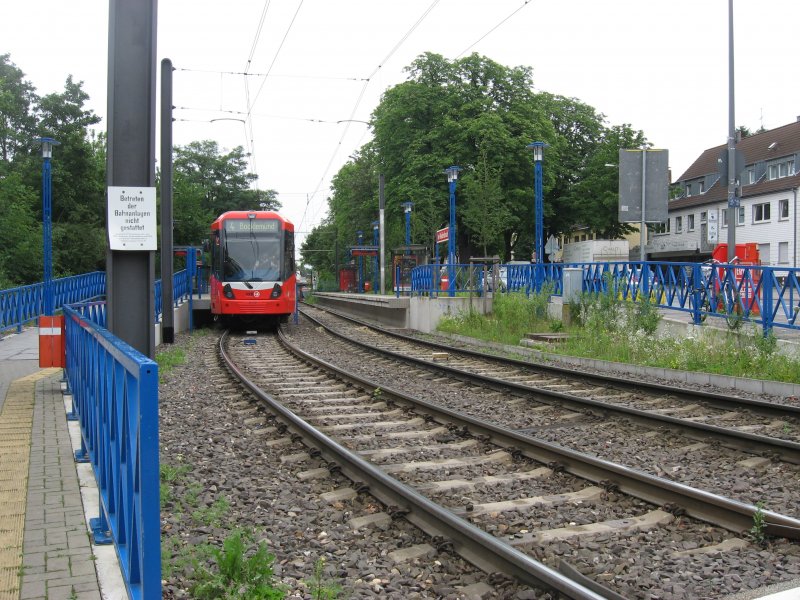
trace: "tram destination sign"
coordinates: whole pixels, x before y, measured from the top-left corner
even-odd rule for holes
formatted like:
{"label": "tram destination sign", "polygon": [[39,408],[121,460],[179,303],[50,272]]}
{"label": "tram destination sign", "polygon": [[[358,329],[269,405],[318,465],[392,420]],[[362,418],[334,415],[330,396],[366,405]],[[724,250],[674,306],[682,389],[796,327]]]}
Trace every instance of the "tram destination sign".
{"label": "tram destination sign", "polygon": [[108,186],[107,223],[109,247],[112,250],[135,251],[157,250],[156,187],[118,186]]}

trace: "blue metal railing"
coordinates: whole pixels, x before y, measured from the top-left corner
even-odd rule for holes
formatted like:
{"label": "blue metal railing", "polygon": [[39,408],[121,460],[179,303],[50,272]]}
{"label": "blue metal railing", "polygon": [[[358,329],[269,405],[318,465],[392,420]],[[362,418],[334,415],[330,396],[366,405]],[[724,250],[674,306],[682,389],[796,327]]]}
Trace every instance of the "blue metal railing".
{"label": "blue metal railing", "polygon": [[523,290],[527,294],[540,291],[545,283],[553,284],[554,294],[560,295],[562,286],[561,277],[563,265],[554,263],[541,265],[527,264],[518,264],[500,265],[496,274],[491,263],[474,262],[470,264],[461,264],[452,266],[445,264],[434,264],[424,265],[414,268],[411,273],[411,295],[441,296],[449,294],[449,275],[455,272],[456,280],[455,293],[469,293],[481,295],[485,289],[490,292],[494,290],[518,292]]}
{"label": "blue metal railing", "polygon": [[109,534],[115,545],[129,597],[135,600],[161,598],[158,413],[158,365],[93,321],[105,321],[103,302],[64,308],[67,344],[67,376],[73,396],[73,407],[81,426],[81,451],[92,464],[100,495],[100,515],[90,523],[97,542]]}
{"label": "blue metal railing", "polygon": [[[16,327],[17,332],[22,330],[23,325],[36,319],[43,313],[44,303],[44,283],[38,283],[4,290],[0,290],[0,333]],[[99,271],[90,273],[57,279],[53,280],[54,307],[56,311],[66,304],[70,304],[105,295],[105,273]]]}
{"label": "blue metal railing", "polygon": [[[583,291],[593,293],[613,292],[625,300],[647,298],[657,306],[690,313],[694,323],[699,324],[708,319],[744,320],[760,325],[765,333],[774,328],[800,329],[800,269],[735,264],[634,262],[568,263],[564,264],[511,264],[498,266],[499,276],[483,270],[484,265],[472,265],[472,276],[465,276],[470,266],[457,264],[456,292],[483,293],[482,273],[487,272],[487,289],[503,292],[540,292],[545,284],[551,285],[555,295],[561,295],[564,267],[580,268],[583,272]],[[442,284],[442,276],[449,272],[449,265],[424,265],[414,269],[411,274],[412,294],[436,296],[446,294],[448,281]]]}
{"label": "blue metal railing", "polygon": [[[181,303],[190,299],[194,291],[192,284],[192,277],[188,270],[182,270],[173,274],[173,306],[176,307]],[[163,312],[162,299],[162,283],[160,278],[154,282],[155,308],[155,313],[154,318],[156,323],[160,321]],[[198,290],[198,298],[200,293]]]}
{"label": "blue metal railing", "polygon": [[[38,283],[0,291],[0,333],[15,328],[19,333],[25,324],[34,321],[43,313],[44,303],[44,283]],[[100,271],[53,280],[54,298],[54,307],[57,312],[65,305],[69,305],[104,296],[106,291],[106,272]],[[208,293],[207,273],[202,270],[195,276],[187,270],[182,270],[174,274],[173,299],[176,307],[181,303],[188,300],[196,293],[198,298],[204,293]],[[159,322],[162,312],[161,279],[155,281],[155,322]]]}

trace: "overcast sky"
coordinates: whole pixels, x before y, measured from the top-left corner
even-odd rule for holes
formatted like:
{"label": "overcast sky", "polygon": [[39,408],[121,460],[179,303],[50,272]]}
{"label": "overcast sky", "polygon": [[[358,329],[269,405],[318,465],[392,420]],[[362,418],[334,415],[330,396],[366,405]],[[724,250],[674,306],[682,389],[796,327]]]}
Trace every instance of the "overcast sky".
{"label": "overcast sky", "polygon": [[[259,176],[258,187],[278,190],[284,213],[306,232],[324,218],[331,177],[369,137],[367,121],[384,91],[405,79],[404,67],[427,50],[452,59],[475,51],[507,66],[530,65],[536,89],[581,99],[606,116],[608,125],[627,123],[642,130],[655,147],[669,149],[673,178],[679,177],[705,148],[726,143],[728,116],[728,1],[720,0],[320,0],[160,0],[157,59],[170,58],[174,63],[175,145],[212,138],[227,150],[240,144],[252,152],[251,165]],[[67,74],[84,82],[92,110],[106,118],[108,0],[3,0],[0,24],[0,53],[7,53],[42,95],[62,90]],[[735,0],[736,123],[752,128],[785,126],[800,115],[800,76],[797,57],[798,0]],[[447,202],[447,180],[442,174],[442,202]]]}

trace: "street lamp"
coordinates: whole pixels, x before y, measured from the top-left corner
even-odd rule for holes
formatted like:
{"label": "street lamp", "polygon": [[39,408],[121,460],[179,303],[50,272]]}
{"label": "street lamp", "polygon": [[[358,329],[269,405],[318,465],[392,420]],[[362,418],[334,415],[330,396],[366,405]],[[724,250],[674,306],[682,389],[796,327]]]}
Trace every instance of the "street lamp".
{"label": "street lamp", "polygon": [[43,294],[43,315],[52,316],[54,311],[54,301],[52,285],[52,205],[51,168],[52,148],[60,143],[52,138],[43,137],[38,139],[42,146],[43,167],[42,172],[43,218],[43,244],[44,264],[43,283],[44,287]]}
{"label": "street lamp", "polygon": [[458,174],[461,169],[459,166],[451,166],[444,171],[447,176],[449,185],[449,194],[450,216],[448,239],[448,296],[453,297],[455,294],[455,284],[456,244],[456,224],[455,197]]}
{"label": "street lamp", "polygon": [[549,145],[538,141],[530,144],[527,147],[533,151],[535,166],[535,237],[534,241],[535,261],[538,263],[543,262],[544,252],[543,221],[543,205],[542,172],[543,149]]}
{"label": "street lamp", "polygon": [[409,254],[410,240],[410,224],[411,214],[413,203],[409,201],[410,202],[404,202],[401,206],[403,207],[405,215],[405,241],[406,249],[405,254]]}

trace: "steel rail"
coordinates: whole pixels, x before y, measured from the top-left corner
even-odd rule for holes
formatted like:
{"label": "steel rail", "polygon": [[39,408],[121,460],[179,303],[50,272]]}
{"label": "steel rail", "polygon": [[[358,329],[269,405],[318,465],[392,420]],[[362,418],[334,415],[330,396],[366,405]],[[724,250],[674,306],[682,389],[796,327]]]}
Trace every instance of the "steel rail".
{"label": "steel rail", "polygon": [[[800,443],[695,421],[618,405],[524,384],[476,373],[379,348],[349,337],[333,329],[307,313],[303,312],[304,316],[337,337],[367,349],[404,361],[445,372],[467,381],[478,382],[498,391],[511,389],[531,394],[539,400],[551,404],[555,403],[573,409],[584,410],[588,409],[595,414],[618,414],[639,422],[668,426],[673,430],[685,434],[687,429],[696,432],[692,437],[703,440],[714,439],[729,447],[750,453],[775,456],[788,463],[800,464]],[[469,351],[468,353],[482,359],[488,359],[507,364],[507,360],[513,364],[531,369],[531,365],[522,361],[503,359]],[[563,376],[575,379],[575,374],[564,369]],[[438,345],[433,347],[445,349],[452,353],[453,349]],[[642,383],[642,386],[651,387],[655,384]],[[630,387],[635,388],[638,383],[632,383]],[[411,341],[419,341],[413,338],[407,338]],[[669,388],[674,393],[675,389]]]}
{"label": "steel rail", "polygon": [[[388,507],[399,506],[402,516],[428,534],[441,536],[452,543],[454,550],[466,560],[488,573],[499,572],[509,575],[528,585],[554,590],[576,600],[605,600],[610,594],[596,592],[551,568],[535,560],[431,501],[411,488],[396,480],[316,429],[250,381],[227,354],[224,346],[227,330],[220,338],[219,349],[222,359],[237,379],[276,414],[293,431],[301,436],[307,446],[318,451],[328,462],[336,464],[350,480],[367,484],[369,492]],[[349,379],[351,375],[344,373],[325,363],[319,363],[323,368]],[[288,343],[279,330],[280,340],[294,353],[293,345]],[[306,353],[299,352],[304,359]]]}
{"label": "steel rail", "polygon": [[[647,388],[671,394],[679,393],[697,400],[701,400],[719,408],[730,409],[731,405],[746,407],[759,414],[770,416],[789,416],[800,417],[800,406],[785,405],[713,392],[676,387],[672,385],[634,379],[623,379],[613,376],[587,372],[569,368],[530,362],[523,360],[489,354],[468,348],[454,348],[438,342],[419,338],[381,327],[328,307],[307,305],[389,336],[449,352],[454,352],[486,360],[491,360],[501,364],[510,365],[528,369],[534,369],[556,374],[575,379],[576,374],[589,381],[598,381],[620,389]],[[308,318],[317,321],[305,312],[301,311]]]}
{"label": "steel rail", "polygon": [[675,514],[685,514],[738,533],[748,531],[753,525],[756,515],[764,518],[766,534],[800,540],[800,520],[675,482],[653,476],[644,472],[525,435],[457,412],[412,396],[391,387],[373,382],[335,366],[297,347],[282,336],[282,340],[295,354],[336,374],[340,378],[360,387],[371,389],[381,388],[382,399],[390,398],[397,404],[406,405],[442,424],[456,423],[474,436],[482,436],[493,443],[553,467],[594,482],[608,489],[616,489],[664,508]]}

